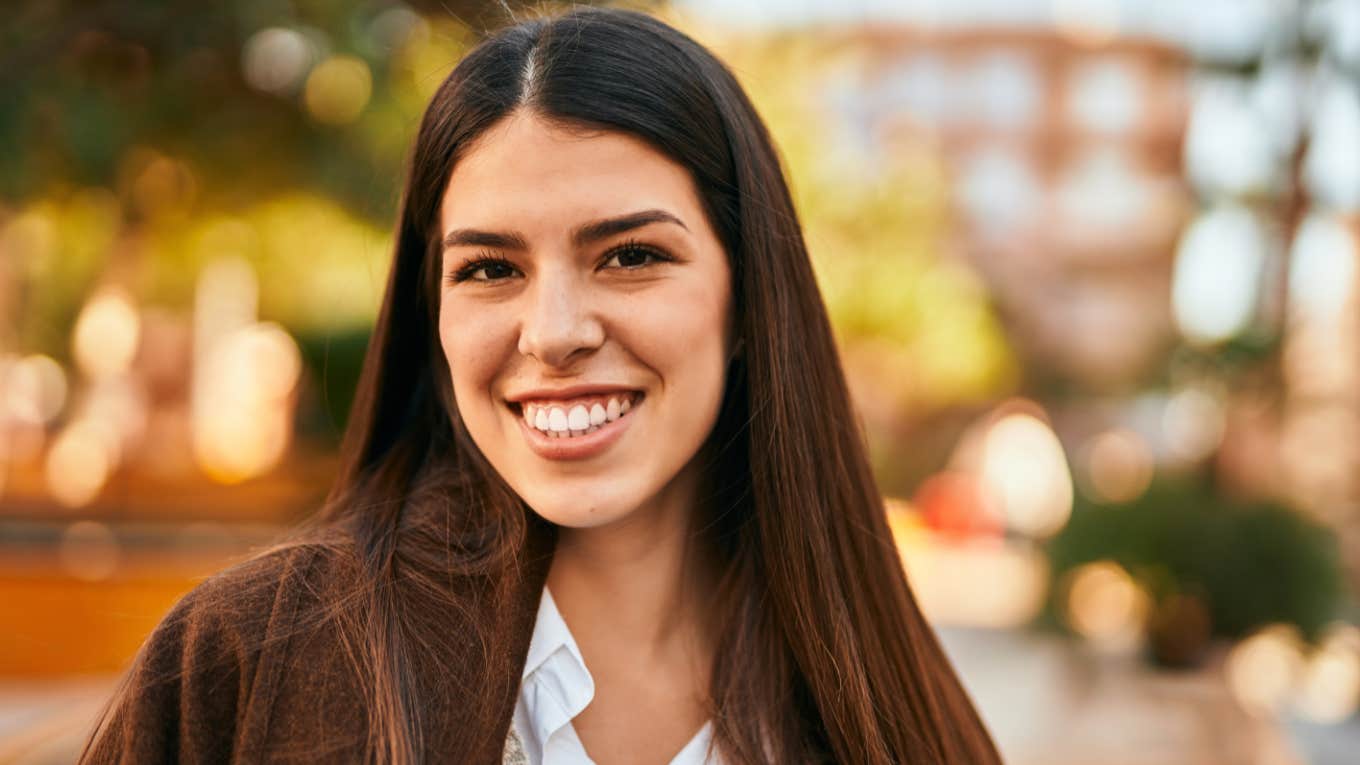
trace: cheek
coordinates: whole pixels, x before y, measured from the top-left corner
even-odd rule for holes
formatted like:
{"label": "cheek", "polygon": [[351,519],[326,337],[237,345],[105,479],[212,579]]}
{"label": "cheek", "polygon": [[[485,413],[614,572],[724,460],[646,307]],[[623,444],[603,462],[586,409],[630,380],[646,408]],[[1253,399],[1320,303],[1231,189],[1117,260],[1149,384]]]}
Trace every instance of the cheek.
{"label": "cheek", "polygon": [[[499,359],[503,357],[505,344],[514,342],[503,329],[497,333],[498,323],[484,311],[461,308],[456,305],[444,304],[441,308],[439,327],[441,344],[449,370],[455,396],[461,410],[469,403],[489,401],[490,385],[498,369]],[[466,420],[470,413],[462,410],[463,415]]]}
{"label": "cheek", "polygon": [[691,283],[677,283],[662,294],[651,294],[637,304],[616,327],[624,344],[647,365],[660,375],[663,385],[671,394],[686,398],[702,399],[710,397],[704,392],[722,387],[725,370],[725,349],[729,306],[726,288],[718,289],[708,279]]}
{"label": "cheek", "polygon": [[730,291],[727,285],[727,277],[725,269],[692,286],[667,308],[670,343],[678,353],[724,357],[730,311]]}

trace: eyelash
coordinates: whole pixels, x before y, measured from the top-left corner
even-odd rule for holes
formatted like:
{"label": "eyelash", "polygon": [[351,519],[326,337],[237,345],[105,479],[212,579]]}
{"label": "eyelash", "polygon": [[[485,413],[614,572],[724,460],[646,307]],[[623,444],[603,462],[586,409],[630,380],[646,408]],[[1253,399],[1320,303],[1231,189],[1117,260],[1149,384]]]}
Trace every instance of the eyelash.
{"label": "eyelash", "polygon": [[[482,269],[495,266],[502,266],[514,270],[515,266],[506,258],[493,254],[489,251],[484,251],[463,262],[448,275],[448,283],[453,284],[469,281],[497,282],[504,279],[472,279],[473,275]],[[633,240],[630,240],[610,250],[605,255],[605,262],[623,253],[638,252],[654,258],[658,262],[675,262],[675,258],[660,250]],[[637,270],[651,264],[644,264],[639,266],[620,266],[625,270]]]}

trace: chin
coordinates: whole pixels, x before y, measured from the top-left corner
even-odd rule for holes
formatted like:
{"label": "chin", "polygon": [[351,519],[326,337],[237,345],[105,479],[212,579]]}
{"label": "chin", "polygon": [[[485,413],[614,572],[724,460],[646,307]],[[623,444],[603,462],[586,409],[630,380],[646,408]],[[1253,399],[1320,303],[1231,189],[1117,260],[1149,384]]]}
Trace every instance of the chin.
{"label": "chin", "polygon": [[629,502],[624,498],[608,492],[595,493],[588,490],[564,487],[560,490],[552,492],[550,496],[524,496],[527,504],[539,516],[558,526],[582,529],[607,525],[628,516],[641,502]]}
{"label": "chin", "polygon": [[555,525],[567,528],[582,529],[593,528],[607,525],[628,515],[628,509],[584,503],[564,504],[550,500],[549,502],[528,502],[529,506],[536,514]]}

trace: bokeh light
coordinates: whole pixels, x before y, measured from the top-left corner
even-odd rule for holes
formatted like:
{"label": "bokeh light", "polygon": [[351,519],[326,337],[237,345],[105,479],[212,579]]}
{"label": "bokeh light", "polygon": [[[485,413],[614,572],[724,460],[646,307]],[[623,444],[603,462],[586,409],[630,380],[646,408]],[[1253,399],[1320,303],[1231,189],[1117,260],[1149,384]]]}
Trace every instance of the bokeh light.
{"label": "bokeh light", "polygon": [[986,540],[937,539],[926,534],[908,534],[900,538],[899,547],[906,572],[922,611],[932,622],[942,625],[993,629],[1014,628],[1030,623],[1040,611],[1049,585],[1049,570],[1047,561],[1039,549],[1023,544],[1002,545]]}
{"label": "bokeh light", "polygon": [[1328,630],[1314,651],[1310,654],[1301,670],[1294,702],[1294,709],[1306,719],[1323,724],[1341,722],[1353,715],[1360,706],[1360,628],[1347,623],[1336,623]]}
{"label": "bokeh light", "polygon": [[1196,82],[1194,103],[1185,138],[1185,161],[1189,178],[1200,192],[1210,196],[1258,192],[1271,187],[1281,169],[1281,158],[1272,142],[1269,126],[1253,102],[1249,83],[1234,77],[1210,77]]}
{"label": "bokeh light", "polygon": [[1048,536],[1062,528],[1071,513],[1073,496],[1071,478],[1064,452],[1056,436],[1046,423],[1031,414],[1015,413],[1005,416],[989,428],[982,448],[980,477],[990,499],[996,502],[1011,528],[1036,537]]}
{"label": "bokeh light", "polygon": [[294,92],[300,85],[313,61],[313,52],[306,38],[295,30],[283,27],[270,27],[257,32],[249,38],[243,48],[242,65],[246,81],[260,90],[275,94],[286,94]]}
{"label": "bokeh light", "polygon": [[114,445],[116,436],[105,426],[90,420],[80,420],[70,424],[57,436],[47,455],[45,472],[48,489],[53,497],[64,506],[74,508],[88,504],[97,496],[117,464],[118,454]]}
{"label": "bokeh light", "polygon": [[1084,565],[1068,573],[1062,589],[1066,593],[1064,617],[1068,625],[1077,633],[1101,648],[1113,650],[1128,650],[1140,645],[1143,639],[1143,629],[1150,612],[1150,601],[1147,595],[1124,569],[1113,561],[1098,561]]}
{"label": "bokeh light", "polygon": [[1312,123],[1312,139],[1304,160],[1303,177],[1310,190],[1321,202],[1335,209],[1349,211],[1360,209],[1360,154],[1353,150],[1360,141],[1360,96],[1355,92],[1354,83],[1341,78],[1324,76],[1318,86],[1318,102]]}
{"label": "bokeh light", "polygon": [[1154,458],[1149,444],[1139,433],[1125,428],[1115,428],[1096,435],[1085,447],[1086,475],[1089,487],[1096,498],[1101,501],[1117,503],[1130,501],[1140,496],[1150,485],[1154,472]]}
{"label": "bokeh light", "polygon": [[1217,394],[1201,386],[1188,386],[1173,393],[1167,401],[1162,420],[1162,431],[1167,449],[1179,460],[1193,461],[1206,457],[1216,449],[1221,442],[1225,431],[1226,422],[1224,406]]}
{"label": "bokeh light", "polygon": [[925,523],[933,530],[944,534],[964,537],[997,536],[1004,531],[1005,521],[996,508],[987,503],[979,478],[970,471],[946,470],[932,476],[923,482],[913,497],[913,504],[919,511]]}
{"label": "bokeh light", "polygon": [[1302,639],[1297,629],[1287,625],[1271,625],[1256,632],[1233,647],[1226,660],[1225,670],[1229,687],[1240,703],[1258,713],[1271,713],[1288,701],[1304,664]]}
{"label": "bokeh light", "polygon": [[130,167],[125,172],[131,176],[127,190],[133,209],[142,215],[150,217],[188,214],[198,190],[198,184],[193,172],[185,162],[148,149],[131,152],[126,164]]}
{"label": "bokeh light", "polygon": [[372,77],[368,65],[361,59],[351,56],[340,55],[329,58],[317,65],[307,77],[304,93],[304,102],[310,115],[319,122],[334,125],[345,125],[357,119],[370,99],[372,91]]}
{"label": "bokeh light", "polygon": [[253,266],[239,255],[214,259],[199,272],[195,294],[194,319],[194,346],[196,354],[206,354],[223,337],[255,321],[258,309],[258,281]]}
{"label": "bokeh light", "polygon": [[56,225],[49,215],[40,210],[27,210],[7,220],[0,232],[0,252],[16,263],[40,264],[45,263],[55,249],[58,240]]}
{"label": "bokeh light", "polygon": [[266,472],[281,460],[290,441],[292,407],[289,399],[300,374],[302,361],[294,340],[278,325],[265,323],[248,325],[222,338],[202,360],[203,367],[196,372],[193,430],[195,453],[202,468],[214,479],[224,483],[235,483]]}
{"label": "bokeh light", "polygon": [[78,317],[73,335],[73,355],[81,371],[90,378],[99,379],[124,373],[130,367],[137,350],[140,330],[139,314],[129,294],[121,288],[111,287],[95,293],[87,303]]}
{"label": "bokeh light", "polygon": [[5,391],[5,410],[11,416],[34,424],[45,425],[55,419],[65,405],[68,389],[65,372],[57,362],[47,355],[33,354],[12,363],[0,365],[0,390]]}
{"label": "bokeh light", "polygon": [[1194,343],[1209,344],[1227,340],[1242,331],[1253,317],[1259,297],[1260,282],[1267,258],[1265,235],[1256,217],[1246,208],[1225,203],[1206,212],[1191,224],[1182,239],[1177,252],[1172,286],[1174,315],[1182,334]]}
{"label": "bokeh light", "polygon": [[1303,220],[1294,239],[1288,279],[1289,304],[1295,319],[1299,321],[1329,323],[1337,320],[1346,304],[1355,295],[1357,287],[1357,260],[1360,256],[1354,233],[1333,216],[1313,214]]}

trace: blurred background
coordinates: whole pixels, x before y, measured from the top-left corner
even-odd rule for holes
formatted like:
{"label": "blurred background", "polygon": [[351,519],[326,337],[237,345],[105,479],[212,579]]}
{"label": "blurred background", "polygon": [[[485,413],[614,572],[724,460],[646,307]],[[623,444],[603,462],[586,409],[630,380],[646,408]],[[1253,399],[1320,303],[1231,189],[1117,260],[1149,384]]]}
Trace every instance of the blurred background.
{"label": "blurred background", "polygon": [[[1360,164],[1360,0],[760,0],[641,4],[717,51],[749,90],[781,146],[901,551],[914,587],[1009,763],[1356,763],[1360,754]],[[482,0],[246,0],[229,4],[55,0],[11,4],[0,13],[0,763],[71,762],[93,716],[145,636],[179,595],[305,518],[324,495],[386,271],[405,154],[424,104],[462,54],[522,6]]]}

